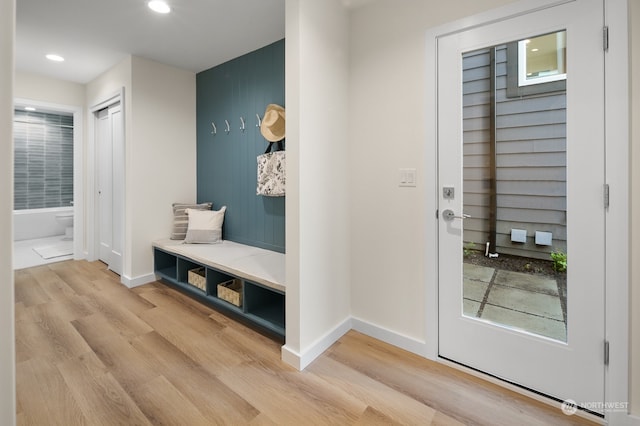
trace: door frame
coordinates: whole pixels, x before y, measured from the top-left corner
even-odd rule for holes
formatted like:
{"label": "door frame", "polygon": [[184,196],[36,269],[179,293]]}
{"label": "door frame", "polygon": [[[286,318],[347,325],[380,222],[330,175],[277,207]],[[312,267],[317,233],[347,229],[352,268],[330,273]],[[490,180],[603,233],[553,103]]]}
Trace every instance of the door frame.
{"label": "door frame", "polygon": [[39,109],[56,112],[73,113],[73,131],[73,209],[74,218],[73,237],[73,257],[77,260],[86,258],[86,253],[84,250],[84,209],[82,208],[84,201],[84,176],[83,131],[84,125],[83,108],[79,106],[61,104],[46,102],[25,98],[14,98],[14,105],[31,105]]}
{"label": "door frame", "polygon": [[[609,47],[605,56],[605,178],[611,190],[611,201],[605,217],[606,236],[605,241],[605,337],[610,345],[609,364],[605,369],[605,402],[615,403],[629,402],[629,306],[629,237],[628,232],[630,221],[629,208],[630,172],[628,163],[630,146],[629,122],[629,53],[627,12],[629,0],[605,0],[604,16],[606,25],[612,29],[609,33]],[[434,267],[426,273],[426,323],[425,328],[427,337],[425,347],[427,357],[435,361],[452,364],[438,357],[439,330],[438,315],[438,220],[435,213],[438,209],[437,116],[437,76],[438,38],[513,17],[578,0],[523,0],[431,29],[426,34],[426,139],[428,157],[425,161],[428,169],[432,169],[425,192],[426,202],[426,211],[430,212],[427,225],[426,259],[430,259]],[[631,416],[625,412],[616,410],[605,410],[605,419],[616,424],[630,422]],[[535,394],[497,379],[489,379],[499,384],[536,398],[542,399]],[[542,398],[545,402],[556,404],[553,400]],[[486,378],[491,377],[482,373],[474,373]]]}
{"label": "door frame", "polygon": [[[94,261],[99,258],[99,204],[97,195],[98,189],[98,154],[95,113],[100,110],[119,102],[123,116],[123,123],[125,135],[125,146],[126,144],[126,121],[124,100],[124,88],[122,87],[117,91],[98,100],[93,102],[89,108],[89,112],[87,122],[88,127],[87,138],[88,143],[87,162],[87,201],[86,206],[87,212],[86,216],[87,242],[87,260]],[[121,232],[121,236],[123,243],[121,283],[124,283],[126,256],[125,257],[126,247],[125,233],[126,225],[126,214],[124,214],[124,223]],[[120,203],[126,210],[126,198],[125,191],[122,191]],[[124,165],[125,158],[122,159]]]}

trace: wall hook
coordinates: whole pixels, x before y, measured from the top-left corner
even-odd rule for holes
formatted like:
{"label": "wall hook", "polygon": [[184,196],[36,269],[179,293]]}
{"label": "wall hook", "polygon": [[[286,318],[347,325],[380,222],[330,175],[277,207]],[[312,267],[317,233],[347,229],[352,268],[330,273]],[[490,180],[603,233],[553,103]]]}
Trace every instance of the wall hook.
{"label": "wall hook", "polygon": [[217,133],[217,129],[214,122],[212,120],[211,124],[213,129],[214,130],[210,133],[214,135]]}
{"label": "wall hook", "polygon": [[257,115],[256,113],[257,121],[256,127],[260,128],[261,126],[261,119],[258,113]]}
{"label": "wall hook", "polygon": [[241,115],[240,119],[241,123],[240,129],[244,134],[245,128],[245,122],[243,117]]}
{"label": "wall hook", "polygon": [[225,119],[226,127],[225,131],[228,135],[230,133],[231,129],[230,130],[230,125],[228,121],[228,120]]}

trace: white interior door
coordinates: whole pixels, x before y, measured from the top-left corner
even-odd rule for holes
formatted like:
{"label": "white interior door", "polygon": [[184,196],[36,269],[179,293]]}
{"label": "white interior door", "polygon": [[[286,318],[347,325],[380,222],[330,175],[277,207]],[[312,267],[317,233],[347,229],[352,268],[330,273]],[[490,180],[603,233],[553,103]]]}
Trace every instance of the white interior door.
{"label": "white interior door", "polygon": [[106,263],[115,273],[122,274],[122,262],[124,226],[124,123],[120,103],[118,102],[96,113],[96,123],[98,179],[98,193],[99,259]]}
{"label": "white interior door", "polygon": [[[562,400],[570,399],[580,403],[604,401],[604,236],[604,94],[603,5],[601,0],[579,0],[442,36],[437,41],[438,104],[439,304],[439,355],[443,357]],[[531,270],[540,260],[549,259],[552,249],[567,254],[567,272],[540,273]],[[535,54],[545,48],[531,45],[550,36],[557,45],[552,55],[554,66],[537,64]],[[535,67],[522,75],[532,81],[513,81],[513,73],[524,67],[523,59],[508,53],[515,48],[529,56],[526,63]],[[520,269],[507,263],[506,259],[525,260]],[[487,54],[492,64],[486,68],[480,63]],[[551,83],[534,78],[552,76]]]}
{"label": "white interior door", "polygon": [[112,229],[113,229],[112,218],[112,151],[113,151],[111,122],[108,107],[96,113],[96,133],[98,153],[97,163],[98,167],[98,201],[99,251],[98,255],[99,259],[108,265],[111,263]]}
{"label": "white interior door", "polygon": [[120,103],[109,108],[109,113],[111,117],[112,151],[113,156],[112,165],[112,210],[111,214],[112,218],[111,257],[109,268],[118,274],[122,276],[123,269],[124,232],[125,170],[125,151],[124,120],[122,108]]}

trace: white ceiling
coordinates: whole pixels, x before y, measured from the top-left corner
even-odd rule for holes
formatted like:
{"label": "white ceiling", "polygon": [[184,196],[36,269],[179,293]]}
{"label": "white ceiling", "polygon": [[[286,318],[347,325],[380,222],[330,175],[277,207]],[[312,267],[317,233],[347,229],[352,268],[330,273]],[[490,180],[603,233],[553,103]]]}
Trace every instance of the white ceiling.
{"label": "white ceiling", "polygon": [[[285,0],[167,0],[173,10],[169,15],[160,15],[149,10],[145,0],[17,0],[16,69],[79,83],[87,83],[131,54],[195,72],[200,72],[283,38],[285,34]],[[54,63],[45,58],[46,53],[56,53],[66,58],[63,63]]]}

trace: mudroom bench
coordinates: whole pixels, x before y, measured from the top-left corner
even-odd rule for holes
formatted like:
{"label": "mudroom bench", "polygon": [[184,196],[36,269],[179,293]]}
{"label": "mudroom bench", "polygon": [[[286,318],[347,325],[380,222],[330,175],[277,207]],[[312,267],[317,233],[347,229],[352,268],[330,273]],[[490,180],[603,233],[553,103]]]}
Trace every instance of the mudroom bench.
{"label": "mudroom bench", "polygon": [[285,333],[285,254],[224,240],[216,244],[183,244],[182,241],[165,239],[153,242],[154,260],[154,270],[157,278],[165,283],[177,288],[197,300],[262,331],[280,341],[284,341]]}

